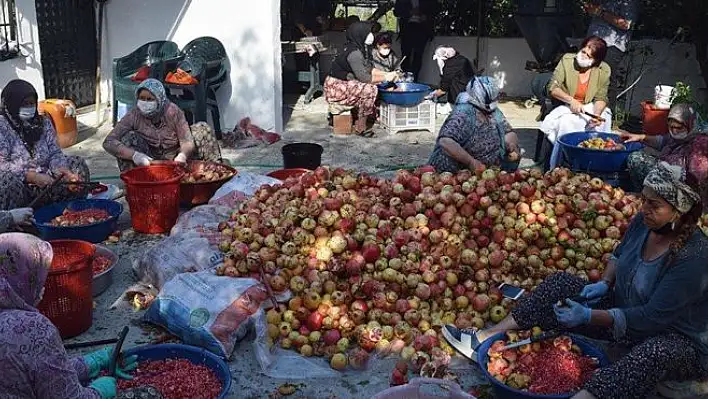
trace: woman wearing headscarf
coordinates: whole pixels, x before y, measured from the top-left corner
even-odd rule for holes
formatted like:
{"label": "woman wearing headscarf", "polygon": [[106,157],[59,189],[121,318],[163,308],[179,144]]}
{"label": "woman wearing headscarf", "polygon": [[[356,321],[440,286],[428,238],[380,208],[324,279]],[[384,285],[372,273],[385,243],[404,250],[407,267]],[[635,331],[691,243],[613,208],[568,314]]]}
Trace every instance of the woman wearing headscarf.
{"label": "woman wearing headscarf", "polygon": [[[608,105],[608,93],[612,71],[608,64],[604,62],[607,52],[607,44],[601,37],[591,36],[584,40],[578,53],[564,55],[558,64],[548,85],[548,93],[558,102],[565,104],[557,107],[547,115],[541,123],[540,129],[554,145],[550,161],[550,169],[557,167],[561,160],[561,151],[556,139],[568,133],[584,131],[610,132],[612,127],[612,115]],[[600,117],[601,119],[588,116],[586,112]]]}
{"label": "woman wearing headscarf", "polygon": [[455,107],[442,126],[435,146],[428,162],[439,172],[456,172],[462,169],[469,168],[473,170],[480,169],[490,166],[498,166],[505,160],[517,161],[519,157],[518,138],[496,103],[500,94],[499,86],[496,80],[488,76],[474,77],[467,86],[467,90],[458,97]]}
{"label": "woman wearing headscarf", "polygon": [[[25,207],[56,179],[61,178],[67,182],[89,181],[89,169],[82,158],[66,156],[57,143],[56,132],[50,119],[37,113],[38,96],[35,89],[30,83],[23,80],[12,80],[5,86],[0,95],[2,102],[0,106],[0,209],[6,210]],[[62,184],[54,187],[36,206],[40,206],[50,203],[69,200],[86,196],[86,190],[79,187]]]}
{"label": "woman wearing headscarf", "polygon": [[398,76],[397,72],[384,72],[374,67],[372,62],[371,47],[374,42],[374,36],[372,32],[372,24],[367,22],[355,22],[346,30],[346,42],[344,51],[337,56],[332,64],[330,74],[325,78],[324,87],[325,99],[330,104],[356,108],[355,132],[360,135],[369,135],[368,119],[375,115],[375,103],[378,92],[376,84],[386,81],[395,81]]}
{"label": "woman wearing headscarf", "polygon": [[[443,327],[443,335],[460,352],[471,358],[479,343],[500,332],[529,329],[537,325],[544,330],[562,329],[628,346],[629,353],[610,365],[596,371],[575,398],[646,398],[661,381],[685,381],[708,377],[708,266],[708,238],[698,229],[697,222],[701,214],[701,199],[695,188],[696,179],[677,166],[662,162],[648,174],[644,182],[642,209],[631,222],[622,240],[616,248],[606,266],[601,281],[590,283],[572,274],[558,273],[551,275],[528,296],[520,300],[507,318],[491,328],[474,332],[460,330],[452,326]],[[578,302],[567,298],[582,297]]]}
{"label": "woman wearing headscarf", "polygon": [[116,125],[102,145],[106,151],[117,158],[119,169],[124,171],[135,166],[147,166],[154,160],[168,160],[183,163],[190,159],[197,159],[217,162],[221,161],[220,149],[210,126],[201,121],[190,128],[183,112],[179,107],[168,99],[163,84],[155,79],[147,79],[140,84],[136,90],[137,104]]}
{"label": "woman wearing headscarf", "polygon": [[705,209],[708,209],[708,135],[699,133],[696,123],[697,115],[693,107],[688,104],[676,104],[670,110],[668,116],[669,135],[660,136],[648,136],[644,134],[635,134],[624,132],[620,135],[625,142],[640,142],[660,152],[657,158],[642,151],[633,152],[628,159],[628,169],[633,182],[636,187],[640,187],[643,180],[649,172],[661,160],[684,168],[699,180],[699,190]]}
{"label": "woman wearing headscarf", "polygon": [[433,59],[437,64],[441,75],[440,86],[437,90],[432,93],[432,97],[437,98],[447,94],[447,100],[450,105],[454,107],[459,94],[465,91],[466,85],[475,74],[474,69],[471,63],[468,59],[457,52],[454,48],[446,46],[439,46],[434,52]]}
{"label": "woman wearing headscarf", "polygon": [[[102,370],[108,370],[112,349],[107,348],[79,357],[69,357],[65,350],[58,329],[36,309],[42,298],[44,286],[53,257],[51,245],[31,235],[20,233],[7,233],[0,235],[0,373],[0,397],[10,399],[28,398],[41,399],[113,398],[116,394],[116,380],[112,377],[98,377]],[[125,373],[137,367],[136,357],[129,357],[124,362],[125,366],[118,369],[116,374],[121,378],[132,378]],[[94,379],[87,387],[81,385]]]}

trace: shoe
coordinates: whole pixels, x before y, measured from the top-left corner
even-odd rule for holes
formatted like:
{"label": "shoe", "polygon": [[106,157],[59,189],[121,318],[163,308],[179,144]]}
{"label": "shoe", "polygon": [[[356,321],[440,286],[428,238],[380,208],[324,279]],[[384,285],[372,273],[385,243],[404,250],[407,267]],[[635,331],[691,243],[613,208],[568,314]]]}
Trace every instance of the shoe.
{"label": "shoe", "polygon": [[458,352],[472,361],[477,362],[476,349],[479,347],[480,343],[476,335],[477,331],[472,329],[460,329],[452,325],[445,325],[442,329],[443,336],[450,345]]}

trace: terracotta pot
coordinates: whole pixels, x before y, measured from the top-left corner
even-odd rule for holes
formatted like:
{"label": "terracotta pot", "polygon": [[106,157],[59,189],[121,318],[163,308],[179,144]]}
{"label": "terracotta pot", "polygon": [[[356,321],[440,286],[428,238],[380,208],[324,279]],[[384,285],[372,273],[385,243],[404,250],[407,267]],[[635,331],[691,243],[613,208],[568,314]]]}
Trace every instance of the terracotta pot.
{"label": "terracotta pot", "polygon": [[652,101],[641,101],[642,111],[642,119],[643,133],[647,135],[663,135],[668,133],[668,121],[667,121],[669,110],[659,109],[655,108]]}

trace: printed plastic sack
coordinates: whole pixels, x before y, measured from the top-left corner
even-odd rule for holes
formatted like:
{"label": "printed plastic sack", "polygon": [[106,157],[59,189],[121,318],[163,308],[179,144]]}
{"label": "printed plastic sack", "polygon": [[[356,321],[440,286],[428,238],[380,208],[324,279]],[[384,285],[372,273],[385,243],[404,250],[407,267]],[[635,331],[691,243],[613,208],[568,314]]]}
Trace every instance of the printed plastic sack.
{"label": "printed plastic sack", "polygon": [[214,268],[223,263],[224,255],[219,249],[211,245],[207,239],[194,232],[167,237],[157,245],[147,250],[142,257],[132,263],[133,269],[140,280],[145,283],[151,284],[160,289],[169,281],[177,275],[181,273],[197,272]]}
{"label": "printed plastic sack", "polygon": [[211,205],[217,205],[224,206],[228,207],[232,209],[239,209],[241,204],[249,198],[243,193],[235,190],[228,193],[219,198],[210,200],[209,203]]}
{"label": "printed plastic sack", "polygon": [[266,288],[256,280],[248,278],[234,278],[217,276],[209,271],[181,274],[166,283],[156,299],[145,314],[145,320],[162,326],[181,339],[184,343],[202,347],[222,357],[230,358],[236,343],[246,335],[251,325],[251,316],[258,312],[262,303],[267,297]]}
{"label": "printed plastic sack", "polygon": [[214,201],[233,191],[239,191],[250,197],[254,195],[254,194],[260,186],[266,184],[270,185],[281,184],[282,181],[263,175],[262,175],[239,171],[239,173],[221,187],[214,195],[211,199],[210,202]]}
{"label": "printed plastic sack", "polygon": [[219,224],[228,220],[232,211],[232,208],[216,205],[201,205],[181,215],[172,229],[170,235],[174,236],[182,234],[195,234],[206,239],[212,247],[216,248],[223,239],[221,232],[217,229]]}

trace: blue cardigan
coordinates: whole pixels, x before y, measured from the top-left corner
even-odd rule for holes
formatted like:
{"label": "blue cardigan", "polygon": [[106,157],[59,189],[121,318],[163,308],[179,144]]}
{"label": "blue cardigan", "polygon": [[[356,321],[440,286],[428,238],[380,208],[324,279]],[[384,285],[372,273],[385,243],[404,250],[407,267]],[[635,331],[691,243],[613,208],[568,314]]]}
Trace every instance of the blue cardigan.
{"label": "blue cardigan", "polygon": [[684,247],[678,252],[672,265],[666,265],[664,261],[667,254],[652,262],[644,262],[641,258],[642,249],[649,233],[641,212],[632,221],[622,241],[613,254],[616,264],[616,280],[613,293],[615,309],[609,309],[614,318],[614,331],[615,338],[627,337],[631,339],[641,339],[669,332],[677,332],[689,337],[700,351],[703,365],[708,366],[708,238],[699,229],[687,241]]}

